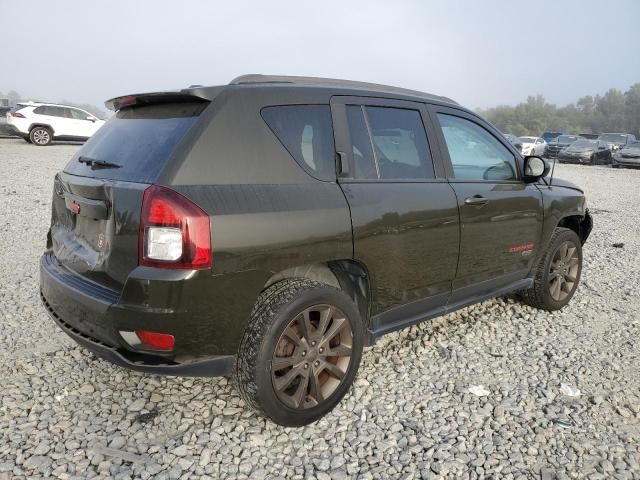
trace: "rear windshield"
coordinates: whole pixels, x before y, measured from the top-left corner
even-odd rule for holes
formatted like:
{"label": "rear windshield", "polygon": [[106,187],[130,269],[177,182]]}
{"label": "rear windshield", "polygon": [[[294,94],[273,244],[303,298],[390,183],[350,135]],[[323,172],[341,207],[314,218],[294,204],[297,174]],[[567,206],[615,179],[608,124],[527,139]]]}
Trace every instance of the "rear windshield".
{"label": "rear windshield", "polygon": [[[145,183],[151,183],[156,179],[178,144],[195,122],[208,103],[193,102],[189,103],[161,104],[125,108],[119,111],[93,135],[67,165],[64,171],[70,174],[91,177]],[[113,163],[120,166],[107,168],[79,162],[80,157],[84,160]]]}

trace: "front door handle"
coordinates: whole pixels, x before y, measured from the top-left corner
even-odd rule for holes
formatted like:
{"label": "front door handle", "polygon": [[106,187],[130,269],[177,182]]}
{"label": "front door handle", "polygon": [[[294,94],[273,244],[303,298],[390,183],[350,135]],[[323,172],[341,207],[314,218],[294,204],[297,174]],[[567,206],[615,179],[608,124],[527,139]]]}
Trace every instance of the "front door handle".
{"label": "front door handle", "polygon": [[486,204],[489,200],[489,199],[481,195],[477,194],[472,197],[466,198],[465,201],[464,201],[466,205],[477,206],[482,206]]}

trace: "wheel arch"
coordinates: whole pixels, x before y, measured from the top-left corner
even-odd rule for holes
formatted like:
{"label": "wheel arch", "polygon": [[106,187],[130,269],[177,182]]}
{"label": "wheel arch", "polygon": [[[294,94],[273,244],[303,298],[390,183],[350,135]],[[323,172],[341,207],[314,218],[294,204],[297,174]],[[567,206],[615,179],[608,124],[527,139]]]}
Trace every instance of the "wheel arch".
{"label": "wheel arch", "polygon": [[330,285],[343,291],[354,301],[360,313],[365,329],[369,326],[370,310],[370,278],[366,266],[352,259],[340,259],[325,262],[301,265],[289,268],[272,275],[263,286],[263,291],[275,283],[289,278],[305,278]]}
{"label": "wheel arch", "polygon": [[590,214],[586,211],[585,215],[570,215],[560,218],[557,227],[567,228],[570,229],[576,233],[580,239],[582,244],[585,243],[592,229],[592,222]]}
{"label": "wheel arch", "polygon": [[55,131],[51,125],[45,123],[39,122],[35,122],[30,125],[28,129],[29,134],[34,128],[39,127],[44,127],[50,130],[53,136],[55,135]]}

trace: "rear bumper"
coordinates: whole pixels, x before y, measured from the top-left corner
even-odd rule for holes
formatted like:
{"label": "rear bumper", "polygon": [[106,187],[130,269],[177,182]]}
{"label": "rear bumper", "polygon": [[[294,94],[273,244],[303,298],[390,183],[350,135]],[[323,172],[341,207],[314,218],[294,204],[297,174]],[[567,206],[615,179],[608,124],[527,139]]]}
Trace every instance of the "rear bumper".
{"label": "rear bumper", "polygon": [[[100,357],[115,364],[132,370],[163,375],[188,376],[218,376],[231,374],[235,360],[234,355],[211,355],[195,356],[183,351],[181,357],[191,359],[187,361],[178,361],[171,355],[160,352],[138,351],[130,347],[120,335],[119,331],[129,331],[138,328],[149,329],[150,322],[155,321],[165,331],[172,326],[180,325],[182,318],[173,312],[159,312],[153,309],[145,310],[119,305],[118,293],[83,279],[66,270],[48,253],[41,258],[40,269],[40,279],[41,299],[48,313],[60,328],[75,341]],[[180,336],[176,334],[178,343]]]}

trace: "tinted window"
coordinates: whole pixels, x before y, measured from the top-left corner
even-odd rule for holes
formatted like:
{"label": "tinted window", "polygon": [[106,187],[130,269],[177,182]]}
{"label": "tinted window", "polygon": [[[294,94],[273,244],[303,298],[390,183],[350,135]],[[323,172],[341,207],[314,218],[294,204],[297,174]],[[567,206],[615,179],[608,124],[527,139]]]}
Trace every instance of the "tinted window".
{"label": "tinted window", "polygon": [[438,113],[438,118],[447,146],[456,178],[470,180],[513,180],[517,179],[515,159],[508,149],[486,130],[474,122],[460,117]]}
{"label": "tinted window", "polygon": [[[206,106],[206,103],[179,103],[177,104],[160,104],[126,108],[119,111],[86,142],[82,148],[65,167],[65,172],[78,175],[146,183],[154,181],[158,176],[179,142],[194,124],[198,116]],[[78,156],[120,164],[121,168],[93,168],[77,161]]]}
{"label": "tinted window", "polygon": [[346,109],[349,132],[352,146],[354,170],[354,178],[367,179],[378,179],[378,170],[373,153],[371,142],[364,117],[363,108],[359,106],[348,105]]}
{"label": "tinted window", "polygon": [[415,110],[381,107],[373,107],[367,106],[366,109],[380,175],[381,179],[419,179],[434,178],[433,164],[431,160],[425,132],[419,112]]}
{"label": "tinted window", "polygon": [[326,105],[294,105],[292,106],[277,106],[262,108],[261,115],[267,124],[283,145],[300,165],[317,178],[324,180],[335,180],[335,152],[330,108]]}

